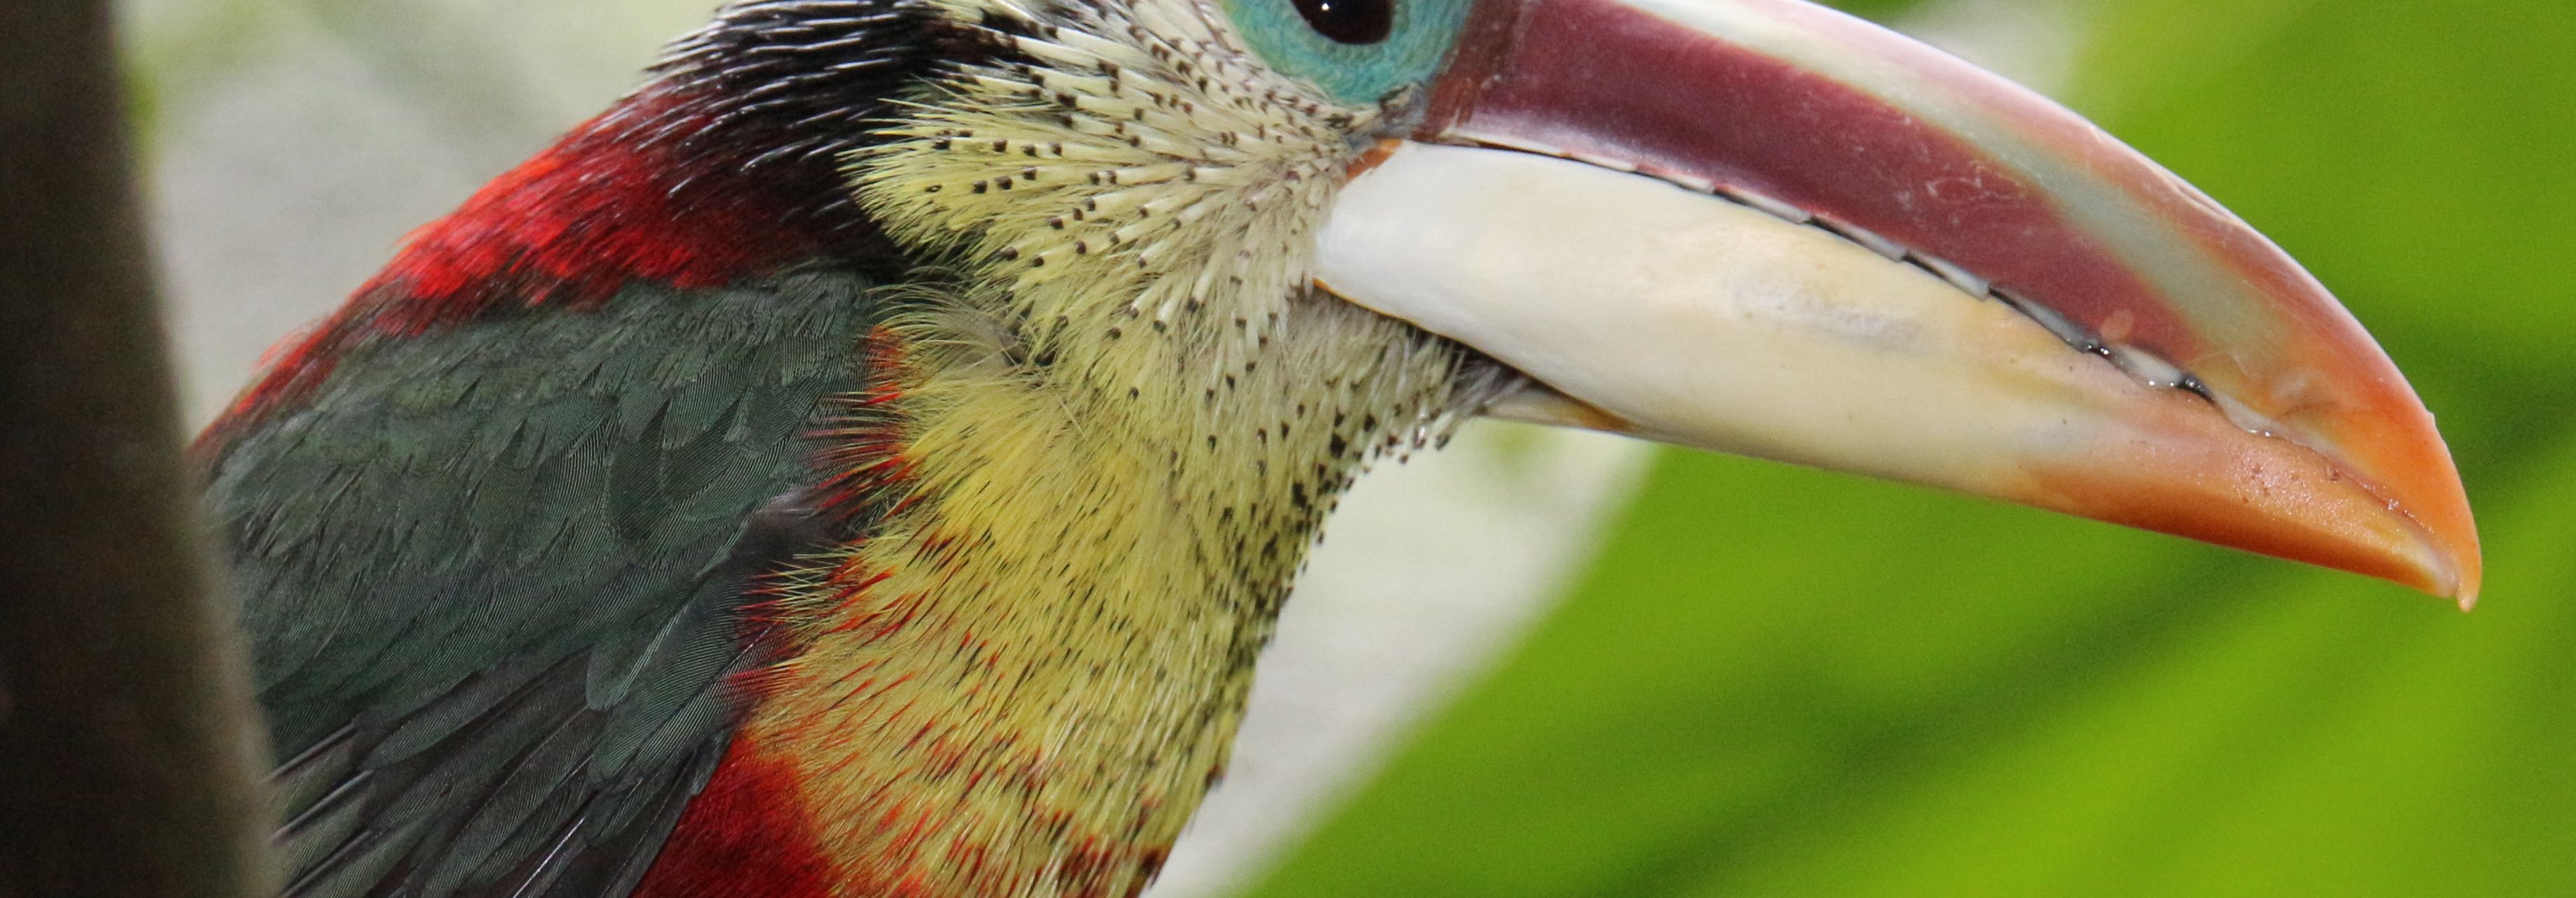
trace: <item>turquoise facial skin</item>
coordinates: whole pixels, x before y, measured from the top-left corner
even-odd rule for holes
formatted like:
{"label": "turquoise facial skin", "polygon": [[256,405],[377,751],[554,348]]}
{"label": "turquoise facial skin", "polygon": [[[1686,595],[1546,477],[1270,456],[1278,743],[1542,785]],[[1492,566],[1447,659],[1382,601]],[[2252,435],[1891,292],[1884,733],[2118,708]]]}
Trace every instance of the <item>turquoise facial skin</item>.
{"label": "turquoise facial skin", "polygon": [[1252,50],[1278,71],[1309,81],[1337,101],[1357,105],[1372,104],[1398,88],[1422,83],[1437,71],[1457,37],[1470,4],[1468,0],[1393,0],[1393,25],[1386,40],[1360,45],[1338,43],[1310,27],[1292,0],[1221,0],[1221,5]]}

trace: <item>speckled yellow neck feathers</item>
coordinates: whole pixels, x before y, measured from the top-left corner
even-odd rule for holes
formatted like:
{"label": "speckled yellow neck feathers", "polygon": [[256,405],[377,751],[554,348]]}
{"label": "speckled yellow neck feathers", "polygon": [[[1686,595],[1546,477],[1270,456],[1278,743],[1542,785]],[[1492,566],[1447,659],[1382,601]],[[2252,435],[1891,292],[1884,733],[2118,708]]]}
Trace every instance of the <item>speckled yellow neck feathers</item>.
{"label": "speckled yellow neck feathers", "polygon": [[803,650],[780,667],[742,738],[800,768],[802,796],[852,895],[999,896],[1126,895],[1142,888],[1224,764],[1256,656],[1324,513],[1374,452],[1433,439],[1489,390],[1486,368],[1409,328],[1309,291],[1307,236],[1354,150],[1346,134],[1376,111],[1333,108],[1249,62],[1220,14],[1180,0],[1031,13],[994,1],[955,9],[1032,63],[961,70],[892,132],[898,139],[850,164],[864,204],[899,240],[948,260],[960,273],[942,288],[910,288],[917,314],[887,328],[882,383],[838,464],[887,472],[897,511],[870,535],[799,574],[782,600]]}

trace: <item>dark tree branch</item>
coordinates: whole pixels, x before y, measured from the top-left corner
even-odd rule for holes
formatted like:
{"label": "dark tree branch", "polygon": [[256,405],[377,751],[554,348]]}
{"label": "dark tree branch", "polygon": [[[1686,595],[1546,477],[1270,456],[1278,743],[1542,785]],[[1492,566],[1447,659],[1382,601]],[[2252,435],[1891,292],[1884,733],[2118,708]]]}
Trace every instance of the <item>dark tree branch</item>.
{"label": "dark tree branch", "polygon": [[190,476],[180,458],[177,418],[133,195],[106,0],[4,0],[0,13],[0,178],[0,787],[0,898],[109,895],[232,898],[267,894],[259,812],[257,717],[229,607],[210,598]]}

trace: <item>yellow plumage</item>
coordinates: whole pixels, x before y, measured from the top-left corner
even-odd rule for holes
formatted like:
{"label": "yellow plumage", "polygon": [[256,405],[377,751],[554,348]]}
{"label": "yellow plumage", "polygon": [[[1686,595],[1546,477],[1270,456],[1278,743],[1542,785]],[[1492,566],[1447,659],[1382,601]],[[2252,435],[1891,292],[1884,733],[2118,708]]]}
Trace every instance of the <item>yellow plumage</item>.
{"label": "yellow plumage", "polygon": [[1309,234],[1358,149],[1345,136],[1377,112],[1339,107],[1252,62],[1222,14],[1180,0],[1150,0],[1034,15],[999,1],[959,0],[950,14],[1003,26],[992,33],[1047,65],[960,70],[879,149],[847,162],[863,203],[902,242],[946,256],[958,272],[910,297],[931,310],[890,326],[906,357],[885,387],[902,396],[886,427],[900,458],[853,461],[901,464],[907,505],[870,538],[802,572],[787,603],[812,645],[782,671],[745,735],[802,765],[811,805],[868,810],[832,815],[819,835],[867,881],[918,881],[928,894],[1027,895],[1086,889],[1121,895],[1143,884],[1225,763],[1252,669],[1295,572],[1334,498],[1377,450],[1434,439],[1482,397],[1464,352],[1398,323],[1309,292]]}

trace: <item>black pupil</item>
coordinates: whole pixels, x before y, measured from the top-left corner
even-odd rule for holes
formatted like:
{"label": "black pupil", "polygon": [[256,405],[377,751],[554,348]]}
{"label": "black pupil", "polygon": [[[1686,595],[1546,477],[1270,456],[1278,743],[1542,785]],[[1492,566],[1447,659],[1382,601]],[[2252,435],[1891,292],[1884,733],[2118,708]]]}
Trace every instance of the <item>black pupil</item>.
{"label": "black pupil", "polygon": [[1391,32],[1394,0],[1294,0],[1297,9],[1315,31],[1339,43],[1357,45],[1378,43],[1386,39]]}

